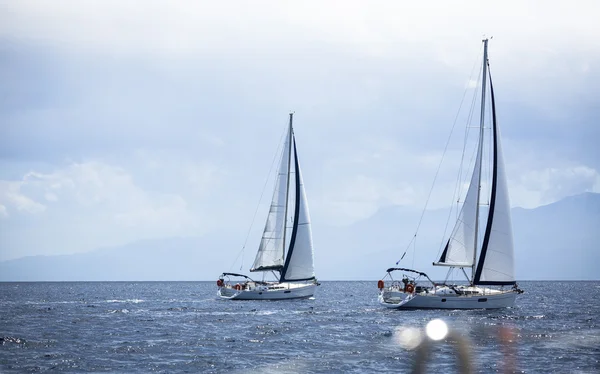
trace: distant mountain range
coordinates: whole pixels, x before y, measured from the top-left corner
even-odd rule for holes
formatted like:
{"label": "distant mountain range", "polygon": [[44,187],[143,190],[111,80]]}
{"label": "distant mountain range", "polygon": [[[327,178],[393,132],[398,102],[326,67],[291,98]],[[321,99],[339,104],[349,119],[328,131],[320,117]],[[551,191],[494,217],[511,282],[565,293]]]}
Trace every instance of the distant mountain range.
{"label": "distant mountain range", "polygon": [[[117,247],[101,249],[86,253],[56,256],[34,256],[0,262],[0,281],[150,281],[173,280],[215,280],[222,271],[241,271],[230,267],[240,251],[239,233],[216,232],[202,237],[174,238],[140,241]],[[600,279],[600,272],[597,267],[600,262],[600,193],[586,193],[566,198],[555,203],[533,209],[512,208],[515,246],[517,280],[579,280]],[[414,234],[421,212],[401,206],[391,206],[382,209],[369,218],[344,227],[330,227],[313,223],[316,275],[320,280],[376,280],[383,276],[386,268],[394,265],[401,257]],[[400,265],[420,269],[435,279],[444,279],[446,269],[432,266],[445,239],[443,234],[450,211],[443,209],[427,211],[415,241],[416,245],[411,245]],[[254,257],[258,238],[246,247],[244,266],[241,270],[246,273]],[[446,231],[452,229],[452,219]]]}

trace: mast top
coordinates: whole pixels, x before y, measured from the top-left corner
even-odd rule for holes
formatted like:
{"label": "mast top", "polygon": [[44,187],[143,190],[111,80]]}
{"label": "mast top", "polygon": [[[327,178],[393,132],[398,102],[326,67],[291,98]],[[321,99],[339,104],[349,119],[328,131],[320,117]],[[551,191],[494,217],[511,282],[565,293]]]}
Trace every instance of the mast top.
{"label": "mast top", "polygon": [[[290,110],[289,117],[289,124],[290,132],[292,132],[293,126],[292,127],[293,120],[293,116],[295,112],[291,111]],[[291,145],[290,147],[290,153],[291,151]]]}
{"label": "mast top", "polygon": [[484,64],[490,63],[489,62],[487,58],[488,41],[494,38],[493,37],[487,38],[484,34],[484,39],[483,37],[482,41],[484,44]]}

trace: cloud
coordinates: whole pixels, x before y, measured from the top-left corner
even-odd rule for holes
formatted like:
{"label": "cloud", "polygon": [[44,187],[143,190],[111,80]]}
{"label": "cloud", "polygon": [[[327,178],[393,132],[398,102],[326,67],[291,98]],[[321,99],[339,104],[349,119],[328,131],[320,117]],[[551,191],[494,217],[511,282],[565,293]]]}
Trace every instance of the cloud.
{"label": "cloud", "polygon": [[26,185],[25,181],[0,181],[0,203],[2,203],[2,212],[4,216],[8,217],[9,213],[7,207],[11,207],[15,209],[15,211],[30,214],[40,214],[46,210],[46,206],[40,203],[35,201],[23,193],[22,190]]}
{"label": "cloud", "polygon": [[44,196],[46,200],[50,202],[54,202],[58,201],[58,197],[53,193],[49,192],[47,192]]}
{"label": "cloud", "polygon": [[[2,112],[8,112],[0,143],[0,155],[62,160],[80,152],[109,152],[113,149],[195,147],[194,143],[207,142],[235,137],[254,143],[275,117],[290,108],[311,118],[309,139],[340,131],[363,132],[366,126],[387,131],[390,137],[413,135],[426,142],[442,133],[440,125],[451,122],[473,63],[479,66],[481,31],[495,32],[490,51],[505,134],[534,139],[563,136],[570,139],[565,148],[598,133],[593,127],[573,120],[573,113],[587,112],[592,119],[599,113],[589,98],[598,96],[597,71],[600,55],[596,42],[600,35],[593,16],[598,4],[588,1],[574,8],[561,2],[511,2],[495,5],[451,4],[399,4],[388,2],[367,5],[361,2],[238,2],[234,5],[205,2],[177,2],[169,7],[160,2],[145,2],[143,7],[131,2],[88,2],[66,1],[51,5],[25,1],[5,3],[4,19],[0,19],[0,32],[6,42],[0,46],[9,58],[0,61],[0,71],[10,71],[0,89],[11,101]],[[578,17],[563,17],[573,11]]]}
{"label": "cloud", "polygon": [[[313,223],[352,223],[391,203],[423,208],[464,89],[467,93],[454,137],[462,142],[468,118],[472,94],[478,95],[476,74],[481,64],[481,37],[484,32],[494,36],[489,48],[513,205],[531,206],[590,188],[592,178],[581,171],[566,172],[579,167],[600,170],[597,141],[600,136],[596,124],[600,58],[597,2],[579,2],[577,8],[563,2],[504,2],[500,4],[377,2],[303,2],[291,1],[218,3],[200,2],[66,1],[53,4],[19,0],[0,5],[0,116],[0,207],[0,212],[13,254],[28,248],[41,248],[38,253],[73,252],[153,236],[199,234],[221,225],[247,230],[290,109],[296,111],[295,128]],[[428,207],[446,207],[453,199],[463,145],[451,142]],[[267,208],[263,200],[257,217]]]}
{"label": "cloud", "polygon": [[562,198],[584,192],[600,192],[600,173],[596,170],[586,166],[573,166],[561,168],[547,168],[530,171],[521,175],[508,186],[511,193],[511,202],[513,206],[518,206],[527,208],[531,208],[556,202]]}
{"label": "cloud", "polygon": [[393,186],[388,180],[383,179],[379,179],[358,174],[334,182],[330,190],[326,191],[322,198],[325,204],[324,208],[319,208],[327,220],[335,225],[346,225],[368,217],[375,213],[381,206],[396,205],[413,205],[415,202],[415,193],[412,188],[408,183],[403,182]]}
{"label": "cloud", "polygon": [[[458,38],[467,39],[473,34],[507,35],[515,42],[530,48],[547,47],[553,37],[557,37],[565,44],[570,38],[560,34],[566,28],[579,37],[570,43],[592,43],[600,33],[595,26],[594,10],[600,8],[595,1],[581,1],[574,7],[559,1],[531,2],[508,1],[501,4],[474,4],[470,2],[449,3],[440,0],[433,4],[382,2],[367,4],[361,1],[333,1],[324,4],[318,1],[297,2],[293,1],[238,1],[233,4],[226,3],[177,1],[166,4],[160,1],[146,1],[142,7],[136,1],[89,1],[84,4],[78,1],[62,1],[56,4],[49,4],[32,1],[20,1],[5,4],[3,34],[16,33],[30,38],[37,37],[60,44],[67,43],[131,51],[131,47],[152,52],[171,54],[186,50],[207,53],[206,47],[211,47],[210,52],[227,50],[223,46],[247,46],[250,41],[266,47],[276,42],[293,47],[290,42],[307,36],[319,36],[331,42],[350,42],[364,46],[403,41],[412,43],[437,40],[438,46],[444,54],[452,54],[452,45],[442,48],[447,41]],[[523,35],[536,37],[535,43]]]}
{"label": "cloud", "polygon": [[[202,211],[191,209],[187,199],[177,194],[153,191],[139,186],[131,175],[125,169],[99,161],[89,161],[80,163],[71,163],[50,173],[29,172],[19,181],[0,181],[0,213],[5,217],[5,225],[15,225],[16,232],[8,231],[2,242],[4,256],[14,257],[18,255],[41,253],[60,242],[62,247],[51,249],[60,253],[76,252],[93,249],[101,246],[119,244],[136,239],[201,234],[211,228],[212,224]],[[29,243],[19,243],[20,235],[27,235]],[[198,187],[203,183],[198,177],[192,180],[194,186]],[[203,180],[205,186],[211,185],[212,181]],[[65,242],[61,238],[69,237]],[[27,217],[34,215],[35,219]]]}

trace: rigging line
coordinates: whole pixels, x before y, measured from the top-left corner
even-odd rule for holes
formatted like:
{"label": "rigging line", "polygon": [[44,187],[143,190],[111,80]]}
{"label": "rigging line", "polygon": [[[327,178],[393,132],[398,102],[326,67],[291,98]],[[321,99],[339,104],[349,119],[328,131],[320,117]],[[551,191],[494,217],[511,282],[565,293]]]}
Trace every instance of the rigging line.
{"label": "rigging line", "polygon": [[[466,146],[468,138],[468,134],[469,134],[474,112],[475,110],[475,106],[477,95],[474,93],[471,103],[470,109],[467,118],[467,125],[465,126],[465,130],[463,142],[463,147],[461,157],[461,161],[460,165],[458,178],[457,183],[457,188],[459,188],[462,180],[462,175],[465,151],[466,151]],[[482,65],[479,69],[478,76],[475,88],[478,88],[481,81],[481,73],[483,68]],[[460,196],[460,189],[458,189],[458,195],[457,200]],[[475,60],[475,64],[479,63]],[[477,90],[474,90],[475,93]]]}
{"label": "rigging line", "polygon": [[413,247],[413,254],[412,259],[411,268],[414,268],[414,264],[416,249],[416,237],[414,238]]}
{"label": "rigging line", "polygon": [[[466,174],[467,181],[463,181],[463,176],[462,174],[467,143],[469,131],[475,109],[477,95],[475,89],[469,112],[465,129],[460,165],[453,195],[453,201],[456,200],[456,219],[458,220],[460,212],[459,205],[462,185],[468,181],[469,175]],[[451,217],[454,210],[454,204],[451,205],[446,222],[438,251],[438,256],[444,245]],[[478,80],[477,78],[476,88],[479,86],[482,68],[481,66],[478,73]],[[468,170],[470,170],[470,167],[475,157],[476,152],[474,151],[470,159]],[[474,64],[478,63],[477,59]]]}
{"label": "rigging line", "polygon": [[461,269],[464,276],[466,277],[466,278],[468,282],[470,278],[467,274],[464,268],[464,267],[459,268]]}
{"label": "rigging line", "polygon": [[246,246],[254,223],[265,191],[269,181],[272,170],[278,155],[283,144],[282,140],[286,134],[287,130],[287,125],[286,129],[280,137],[279,141],[279,145],[274,156],[266,179],[258,202],[249,228],[242,248],[236,257],[230,268],[230,270],[240,257],[243,256],[244,250]]}
{"label": "rigging line", "polygon": [[[424,208],[422,212],[413,237],[405,249],[405,253],[409,249],[411,244],[415,241],[431,196],[434,187],[446,153],[448,149],[452,136],[454,130],[467,93],[469,89],[467,84],[463,93],[459,106],[459,108],[455,116],[451,130],[444,148],[443,154],[435,174],[432,185],[429,191]],[[470,81],[476,66],[474,62],[471,72],[469,80]],[[401,261],[399,260],[395,263],[397,264]]]}
{"label": "rigging line", "polygon": [[444,283],[442,284],[446,284],[453,270],[453,269],[451,266],[448,270],[448,271],[444,280]]}
{"label": "rigging line", "polygon": [[[478,96],[476,92],[478,90],[474,90],[474,93],[468,117],[467,118],[467,124],[465,128],[465,132],[463,142],[463,147],[461,155],[460,171],[455,192],[457,200],[459,199],[461,194],[460,187],[468,181],[470,180],[468,179],[463,180],[463,176],[462,174],[464,162],[464,156],[465,156],[469,133],[472,127],[473,116],[475,112],[475,108],[476,100]],[[480,68],[476,88],[478,88],[481,81],[482,66]],[[470,167],[474,159],[474,152],[468,166],[467,170],[470,170]],[[464,178],[469,178],[468,173]],[[479,126],[476,127],[479,129]]]}

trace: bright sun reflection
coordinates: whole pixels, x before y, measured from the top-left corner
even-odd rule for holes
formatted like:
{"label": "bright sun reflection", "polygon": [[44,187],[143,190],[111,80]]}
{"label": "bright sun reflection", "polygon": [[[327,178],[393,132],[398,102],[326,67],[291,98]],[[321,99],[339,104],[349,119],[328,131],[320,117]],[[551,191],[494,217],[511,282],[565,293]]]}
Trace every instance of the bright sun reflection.
{"label": "bright sun reflection", "polygon": [[439,319],[434,319],[429,322],[426,326],[426,333],[429,338],[436,341],[441,340],[445,338],[448,332],[448,326],[443,320]]}
{"label": "bright sun reflection", "polygon": [[402,327],[397,329],[396,333],[397,341],[403,348],[408,349],[415,349],[420,344],[422,340],[422,336],[420,331],[416,328],[412,327]]}

